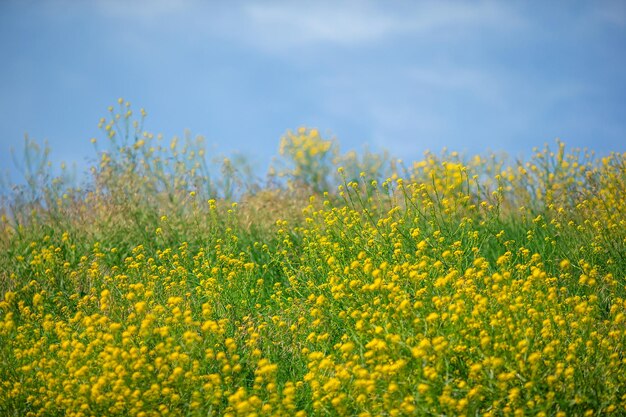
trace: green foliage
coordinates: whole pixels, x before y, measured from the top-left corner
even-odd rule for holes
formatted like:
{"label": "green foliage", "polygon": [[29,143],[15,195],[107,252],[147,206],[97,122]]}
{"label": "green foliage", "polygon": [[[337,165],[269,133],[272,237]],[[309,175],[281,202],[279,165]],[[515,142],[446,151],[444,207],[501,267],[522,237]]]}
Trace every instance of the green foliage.
{"label": "green foliage", "polygon": [[547,147],[528,160],[511,162],[502,155],[466,157],[448,151],[405,165],[383,153],[340,153],[337,142],[322,139],[316,129],[301,129],[282,138],[280,157],[265,183],[255,178],[248,164],[238,157],[210,159],[202,139],[186,135],[169,143],[143,130],[145,111],[137,121],[125,101],[100,124],[106,139],[95,141],[97,159],[80,189],[66,174],[54,175],[48,160],[49,150],[27,141],[23,169],[26,181],[3,199],[0,234],[0,415],[43,415],[231,415],[624,415],[626,411],[626,283],[623,272],[626,268],[626,154],[613,154],[597,160],[592,154]]}

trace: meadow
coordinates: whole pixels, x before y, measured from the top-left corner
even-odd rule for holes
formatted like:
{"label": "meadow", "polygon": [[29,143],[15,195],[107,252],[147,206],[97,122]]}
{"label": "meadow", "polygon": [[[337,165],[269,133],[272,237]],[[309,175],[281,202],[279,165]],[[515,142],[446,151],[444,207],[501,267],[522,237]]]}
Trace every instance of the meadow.
{"label": "meadow", "polygon": [[27,141],[23,169],[25,181],[2,199],[0,230],[0,415],[7,416],[405,416],[626,416],[626,154],[595,155],[591,150],[570,149],[558,141],[519,161],[500,154],[468,156],[446,151],[412,162],[400,161],[380,152],[341,152],[338,143],[307,127],[288,132],[281,140],[278,156],[266,178],[257,179],[244,160],[208,158],[201,138],[185,137],[170,141],[143,130],[144,110],[135,118],[130,105],[122,100],[100,124],[103,134],[93,141],[96,159],[78,184],[63,171],[52,174],[46,148]]}

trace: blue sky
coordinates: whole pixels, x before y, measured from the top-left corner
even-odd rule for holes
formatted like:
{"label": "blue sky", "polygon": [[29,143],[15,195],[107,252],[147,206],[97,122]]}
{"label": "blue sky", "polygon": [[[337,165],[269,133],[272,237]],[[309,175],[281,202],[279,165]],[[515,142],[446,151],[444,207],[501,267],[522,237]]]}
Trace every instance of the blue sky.
{"label": "blue sky", "polygon": [[324,136],[338,138],[342,150],[385,149],[406,160],[419,158],[425,150],[439,151],[444,147],[472,154],[495,150],[526,156],[532,148],[561,137],[570,147],[590,147],[598,152],[626,151],[626,1],[565,2],[317,1],[182,1],[70,0],[29,1],[5,0],[0,2],[0,92],[0,167],[11,167],[9,148],[21,149],[25,132],[34,140],[50,142],[53,161],[83,164],[86,158],[95,156],[89,138],[104,139],[97,126],[99,119],[108,115],[107,108],[121,96],[148,112],[146,129],[170,138],[186,131],[205,136],[214,153],[244,152],[263,173],[277,150],[281,135],[300,126],[318,127]]}

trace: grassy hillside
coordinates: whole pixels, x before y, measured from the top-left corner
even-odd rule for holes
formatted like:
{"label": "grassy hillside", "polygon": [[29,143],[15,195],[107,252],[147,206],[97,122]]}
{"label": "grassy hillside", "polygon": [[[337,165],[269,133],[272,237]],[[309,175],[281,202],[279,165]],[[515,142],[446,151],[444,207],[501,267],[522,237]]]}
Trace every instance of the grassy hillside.
{"label": "grassy hillside", "polygon": [[0,245],[0,415],[39,416],[195,416],[344,415],[584,416],[626,415],[626,153],[595,157],[589,152],[567,150],[562,142],[537,152],[527,161],[512,161],[503,156],[425,155],[424,160],[408,163],[372,153],[341,153],[336,142],[323,139],[315,129],[300,129],[281,138],[280,155],[266,179],[257,180],[243,162],[229,159],[210,164],[199,139],[166,142],[142,130],[142,118],[134,122],[129,108],[123,103],[100,123],[106,138],[96,142],[95,163],[79,187],[47,170],[46,151],[28,143],[26,182],[3,200]]}

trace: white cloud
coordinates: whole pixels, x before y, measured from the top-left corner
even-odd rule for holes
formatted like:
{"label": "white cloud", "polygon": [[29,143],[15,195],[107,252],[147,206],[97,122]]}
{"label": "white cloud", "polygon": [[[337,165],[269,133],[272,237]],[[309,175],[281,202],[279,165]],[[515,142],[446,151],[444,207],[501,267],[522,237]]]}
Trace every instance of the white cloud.
{"label": "white cloud", "polygon": [[318,2],[299,2],[243,3],[243,12],[250,25],[250,30],[241,33],[243,38],[252,35],[248,40],[271,49],[307,45],[318,43],[353,46],[387,39],[396,35],[414,34],[419,35],[435,34],[445,37],[461,33],[466,29],[492,26],[514,28],[524,23],[521,17],[503,3],[483,2],[476,3],[448,2],[422,2],[394,3],[394,8],[388,7],[389,3],[370,1],[360,1],[335,2],[322,1]]}
{"label": "white cloud", "polygon": [[309,3],[267,4],[249,3],[244,6],[244,12],[254,25],[260,35],[267,41],[276,42],[280,44],[293,44],[317,42],[327,42],[337,44],[353,44],[369,41],[383,37],[394,31],[394,19],[376,11],[369,3],[363,3],[363,7],[350,3],[351,7],[339,3],[332,5],[320,1],[320,3]]}
{"label": "white cloud", "polygon": [[[265,1],[237,0],[227,3],[197,0],[95,0],[90,3],[82,3],[83,8],[102,17],[138,26],[143,30],[149,29],[158,31],[167,30],[173,36],[214,41],[218,39],[229,40],[266,52],[291,54],[294,49],[313,46],[328,47],[366,47],[379,42],[388,42],[395,37],[417,36],[424,39],[464,39],[473,33],[478,33],[487,28],[514,30],[527,24],[521,14],[509,3],[485,1],[470,3],[451,1],[401,1],[390,3],[376,0],[318,1]],[[53,0],[50,9],[75,13],[79,8],[71,7],[73,0]]]}

